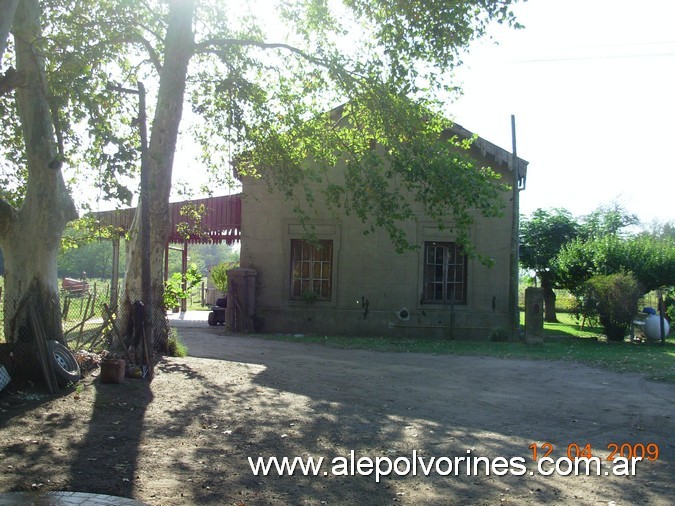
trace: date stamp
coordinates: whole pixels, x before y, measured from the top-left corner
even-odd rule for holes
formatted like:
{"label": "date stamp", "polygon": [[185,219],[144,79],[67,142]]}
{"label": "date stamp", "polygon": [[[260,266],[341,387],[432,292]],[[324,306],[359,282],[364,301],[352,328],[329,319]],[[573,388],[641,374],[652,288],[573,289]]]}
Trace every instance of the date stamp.
{"label": "date stamp", "polygon": [[[645,461],[657,461],[660,452],[658,444],[650,442],[645,444],[641,443],[612,443],[605,445],[607,446],[598,452],[602,455],[601,459],[612,463],[618,457],[629,460],[638,459]],[[566,446],[566,455],[570,460],[583,458],[590,459],[597,456],[598,450],[594,449],[590,443],[583,444],[571,443]],[[536,462],[544,458],[550,458],[555,449],[554,445],[548,442],[534,443],[529,445],[532,460]]]}

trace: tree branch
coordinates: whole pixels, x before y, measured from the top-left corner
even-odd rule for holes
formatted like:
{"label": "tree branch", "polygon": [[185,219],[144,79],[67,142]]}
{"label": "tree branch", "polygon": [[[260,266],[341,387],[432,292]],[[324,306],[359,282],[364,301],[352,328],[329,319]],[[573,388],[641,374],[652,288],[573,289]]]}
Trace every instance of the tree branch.
{"label": "tree branch", "polygon": [[144,46],[144,47],[148,53],[149,58],[156,70],[158,75],[161,75],[162,69],[162,64],[160,60],[159,56],[150,42],[145,38],[139,34],[135,37],[139,43]]}
{"label": "tree branch", "polygon": [[295,54],[310,62],[321,66],[328,67],[328,63],[307,53],[296,47],[283,43],[268,43],[251,39],[214,38],[206,40],[196,45],[196,53],[213,53],[215,49],[210,49],[211,46],[250,46],[265,49],[283,49]]}
{"label": "tree branch", "polygon": [[1,64],[5,53],[7,42],[17,6],[18,6],[19,0],[0,0],[0,62]]}
{"label": "tree branch", "polygon": [[0,239],[6,237],[9,229],[14,221],[16,215],[16,211],[13,206],[3,199],[0,199]]}
{"label": "tree branch", "polygon": [[266,50],[279,49],[288,51],[315,65],[326,69],[335,73],[339,79],[343,80],[347,77],[362,80],[367,77],[355,71],[333,64],[328,60],[316,57],[294,46],[284,43],[271,43],[250,39],[214,38],[205,40],[201,43],[195,44],[195,53],[200,54],[210,53],[217,54],[217,50],[214,46],[248,46],[255,47]]}
{"label": "tree branch", "polygon": [[24,81],[24,76],[20,73],[16,71],[13,67],[10,67],[5,73],[4,75],[0,75],[0,95],[6,94],[12,91],[17,87],[22,85]]}

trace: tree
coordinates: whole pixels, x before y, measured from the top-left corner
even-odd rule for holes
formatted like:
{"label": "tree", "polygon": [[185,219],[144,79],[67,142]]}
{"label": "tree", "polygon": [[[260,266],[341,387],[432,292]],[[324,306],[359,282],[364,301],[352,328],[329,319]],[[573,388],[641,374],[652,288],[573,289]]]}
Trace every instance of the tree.
{"label": "tree", "polygon": [[[468,157],[457,153],[458,141],[439,138],[447,124],[440,120],[441,100],[452,86],[448,71],[461,62],[461,52],[494,21],[517,26],[510,7],[516,0],[468,0],[446,3],[346,0],[342,6],[321,0],[281,1],[276,12],[286,35],[276,34],[265,17],[227,12],[217,0],[179,0],[135,2],[107,0],[97,2],[52,0],[46,3],[49,32],[42,41],[52,93],[50,106],[56,113],[58,143],[64,153],[85,165],[103,168],[96,177],[105,197],[128,198],[130,194],[119,181],[139,167],[136,97],[118,95],[109,87],[110,82],[132,89],[140,79],[149,84],[151,131],[146,158],[150,176],[151,265],[153,292],[162,294],[162,252],[168,233],[168,198],[171,186],[173,158],[186,98],[191,102],[197,140],[204,144],[203,160],[221,175],[232,159],[241,160],[238,169],[250,176],[265,177],[291,199],[346,209],[360,217],[367,232],[378,226],[386,229],[399,249],[409,246],[399,226],[413,215],[411,204],[399,198],[401,187],[410,191],[435,219],[453,212],[459,240],[467,240],[472,207],[489,216],[500,212],[501,186],[489,168],[476,167]],[[129,303],[140,295],[140,238],[137,219],[127,242],[126,296]],[[308,193],[310,181],[326,180],[337,158],[349,161],[348,177],[342,182],[331,180],[324,195]],[[347,103],[337,124],[322,112]],[[379,144],[387,163],[372,154],[373,143]],[[312,211],[298,204],[298,213],[307,217]],[[104,146],[116,145],[117,154],[107,154]],[[156,317],[164,316],[158,304]],[[347,123],[357,128],[340,128]]]}
{"label": "tree", "polygon": [[[253,17],[225,16],[218,2],[169,2],[169,10],[155,19],[163,36],[153,45],[147,38],[141,43],[160,78],[148,155],[154,185],[151,198],[153,292],[161,290],[161,249],[169,229],[166,222],[173,158],[190,62],[190,95],[193,111],[204,119],[197,137],[205,144],[204,159],[219,170],[237,156],[239,173],[268,179],[274,187],[282,189],[289,198],[347,209],[361,217],[366,231],[383,226],[399,249],[408,245],[399,225],[413,216],[410,203],[399,198],[400,186],[410,189],[435,217],[446,216],[449,209],[454,213],[459,240],[465,239],[473,216],[466,209],[473,207],[490,216],[499,213],[500,188],[492,171],[475,168],[465,155],[448,155],[451,139],[442,144],[438,142],[445,125],[433,111],[439,105],[422,98],[424,89],[445,90],[444,72],[459,63],[459,55],[471,40],[482,35],[491,20],[515,24],[509,1],[466,0],[451,6],[351,0],[345,3],[357,26],[372,36],[360,36],[357,52],[340,47],[350,23],[341,24],[328,2],[316,0],[281,4],[279,12],[282,22],[296,30],[283,42],[265,40],[265,32]],[[126,287],[129,301],[139,292],[140,268],[138,227],[133,228],[129,244]],[[308,182],[326,179],[328,170],[339,157],[350,161],[348,177],[340,184],[332,181],[324,195],[317,196],[308,191]],[[346,103],[341,120],[359,128],[345,129],[321,113],[335,104]],[[373,140],[382,145],[390,163],[385,166],[371,154]],[[311,211],[298,204],[297,213],[306,218]],[[310,167],[305,162],[309,157],[316,162]],[[192,29],[195,12],[199,23]]]}
{"label": "tree", "polygon": [[522,221],[521,229],[520,263],[524,268],[533,270],[539,279],[544,290],[545,320],[549,322],[557,322],[555,305],[556,297],[553,289],[556,285],[556,272],[554,260],[564,245],[574,239],[578,235],[579,225],[568,210],[562,209],[536,209],[529,218]]}
{"label": "tree", "polygon": [[654,237],[663,239],[668,238],[675,240],[675,222],[663,222],[654,220],[650,225],[648,229],[641,232],[641,235],[650,235]]}
{"label": "tree", "polygon": [[643,292],[634,276],[621,272],[607,275],[596,274],[583,284],[581,289],[585,300],[586,316],[599,316],[600,322],[609,341],[622,342],[628,331],[636,311],[639,298]]}
{"label": "tree", "polygon": [[[3,192],[3,198],[0,202],[0,244],[3,250],[5,263],[5,298],[4,303],[5,335],[8,340],[28,339],[30,332],[29,307],[39,307],[44,329],[51,339],[63,340],[56,270],[56,259],[62,232],[69,221],[77,217],[74,204],[66,188],[61,171],[62,161],[57,144],[49,102],[45,66],[40,49],[41,38],[40,11],[37,0],[23,0],[19,2],[3,2],[1,15],[4,27],[9,9],[5,10],[8,3],[16,6],[12,29],[14,40],[13,51],[18,79],[15,94],[15,102],[9,100],[7,95],[3,96],[3,116],[17,114],[21,129],[13,131],[16,146],[22,154],[14,159],[12,170],[25,177],[22,198],[17,199],[9,192]],[[5,38],[2,42],[3,55],[7,43]]]}
{"label": "tree", "polygon": [[555,263],[561,285],[577,295],[586,281],[596,275],[606,275],[624,272],[634,274],[645,293],[655,289],[675,285],[675,241],[669,238],[660,239],[650,236],[639,236],[631,238],[622,238],[615,235],[608,235],[589,241],[575,240],[563,247]]}
{"label": "tree", "polygon": [[579,231],[579,235],[584,239],[588,240],[610,235],[626,236],[628,228],[639,225],[639,220],[636,214],[628,212],[618,201],[599,207],[588,215],[584,216]]}

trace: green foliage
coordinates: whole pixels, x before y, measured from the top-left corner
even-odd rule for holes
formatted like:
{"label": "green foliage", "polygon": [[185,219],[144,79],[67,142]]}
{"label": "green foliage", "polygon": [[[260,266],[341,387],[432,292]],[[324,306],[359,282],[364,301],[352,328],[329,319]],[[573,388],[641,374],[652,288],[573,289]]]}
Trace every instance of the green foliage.
{"label": "green foliage", "polygon": [[307,304],[312,304],[317,301],[319,297],[318,296],[314,291],[308,290],[306,290],[302,292],[301,297],[303,301]]}
{"label": "green foliage", "polygon": [[549,210],[538,209],[532,213],[531,217],[523,220],[520,227],[520,261],[522,266],[527,269],[531,269],[538,273],[553,268],[553,261],[563,246],[575,238],[578,233],[579,225],[568,210],[558,208]]}
{"label": "green foliage", "polygon": [[490,341],[495,342],[505,342],[509,341],[510,335],[509,331],[503,327],[495,327],[491,329],[489,336]]}
{"label": "green foliage", "polygon": [[181,216],[185,217],[186,221],[177,223],[176,226],[176,230],[181,237],[187,241],[197,239],[208,238],[208,230],[205,229],[202,222],[206,212],[206,208],[204,204],[197,205],[195,204],[187,204],[182,206],[179,212]]}
{"label": "green foliage", "polygon": [[645,235],[624,239],[616,235],[609,235],[587,241],[576,240],[563,247],[555,263],[561,285],[576,294],[584,283],[596,274],[609,274],[623,272],[632,272],[638,280],[646,292],[661,287],[675,285],[675,241],[669,238],[661,239]]}
{"label": "green foliage", "polygon": [[[194,263],[202,274],[206,275],[213,266],[225,262],[239,263],[239,251],[225,244],[210,244],[190,244],[188,251],[188,260],[190,264]],[[168,273],[180,272],[182,268],[182,252],[170,249],[169,256]]]}
{"label": "green foliage", "polygon": [[606,236],[625,236],[628,228],[639,225],[639,218],[634,214],[627,211],[621,204],[615,202],[608,205],[601,206],[585,217],[579,231],[581,237],[587,240],[591,239],[595,239]]}
{"label": "green foliage", "polygon": [[672,322],[675,322],[675,287],[671,287],[665,290],[664,297],[664,302],[668,319]]}
{"label": "green foliage", "polygon": [[665,222],[655,221],[651,223],[648,229],[642,232],[643,235],[650,235],[658,239],[664,239],[669,238],[675,241],[675,222]]}
{"label": "green foliage", "polygon": [[176,357],[188,357],[188,350],[187,346],[183,343],[175,328],[170,328],[167,344],[167,352],[169,356]]}
{"label": "green foliage", "polygon": [[638,301],[643,292],[639,286],[636,278],[630,274],[620,273],[606,275],[595,275],[585,282],[581,289],[581,295],[585,301],[584,308],[588,317],[598,316],[601,324],[609,341],[623,341],[630,328],[631,321],[637,312]]}
{"label": "green foliage", "polygon": [[[165,309],[170,309],[176,307],[180,304],[180,300],[189,297],[190,291],[202,281],[202,275],[195,264],[191,264],[184,276],[179,272],[173,274],[167,281],[164,288],[163,300]],[[183,283],[187,284],[183,290]]]}
{"label": "green foliage", "polygon": [[228,290],[228,276],[227,271],[239,266],[238,262],[223,262],[212,267],[210,273],[211,277],[216,288],[223,293],[226,293]]}
{"label": "green foliage", "polygon": [[[472,140],[461,140],[449,134],[450,123],[434,112],[430,103],[416,103],[394,92],[385,84],[369,83],[361,86],[362,92],[330,114],[323,114],[290,130],[261,132],[257,142],[258,148],[241,157],[239,167],[241,174],[262,177],[272,190],[277,188],[289,199],[296,202],[295,211],[310,238],[312,208],[319,205],[336,213],[340,211],[356,216],[363,224],[363,234],[371,234],[377,229],[385,229],[398,253],[411,248],[402,226],[417,219],[412,203],[422,207],[427,215],[444,229],[450,216],[458,241],[469,255],[476,253],[468,242],[468,232],[477,211],[485,217],[501,216],[506,188],[491,168],[477,165],[469,152]],[[344,178],[335,178],[335,166],[344,171]]]}
{"label": "green foliage", "polygon": [[[579,286],[594,273],[610,273],[622,270],[637,272],[635,268],[623,261],[616,267],[603,271],[590,268],[590,264],[604,265],[606,269],[611,268],[603,264],[607,259],[606,250],[626,239],[626,229],[639,224],[636,215],[630,213],[617,203],[613,203],[598,208],[579,220],[565,209],[538,209],[528,218],[522,219],[521,228],[520,263],[524,268],[534,270],[544,283],[566,287],[572,289]],[[563,249],[574,250],[578,258],[574,259],[563,254],[562,260],[556,260]],[[644,284],[651,286],[647,281],[640,279]],[[600,250],[602,254],[595,256],[595,252]],[[608,247],[598,248],[599,243]],[[573,265],[576,260],[580,261],[579,265]],[[588,247],[583,245],[590,241]],[[558,272],[560,266],[562,273]]]}

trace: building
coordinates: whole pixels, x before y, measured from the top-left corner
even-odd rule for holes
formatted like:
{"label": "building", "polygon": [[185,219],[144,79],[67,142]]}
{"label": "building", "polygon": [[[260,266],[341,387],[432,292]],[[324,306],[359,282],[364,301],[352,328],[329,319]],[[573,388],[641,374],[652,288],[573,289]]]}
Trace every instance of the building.
{"label": "building", "polygon": [[[504,214],[497,218],[484,218],[476,213],[470,232],[470,240],[480,254],[493,260],[490,267],[463,254],[452,231],[439,229],[436,222],[426,217],[420,207],[416,222],[404,225],[409,239],[418,249],[398,254],[386,232],[379,230],[364,237],[362,224],[356,217],[319,212],[311,217],[319,244],[303,242],[303,229],[293,208],[281,192],[270,192],[266,183],[244,178],[242,197],[242,233],[241,266],[256,270],[255,295],[255,318],[264,332],[378,336],[443,336],[461,338],[486,338],[494,327],[509,328],[508,302],[509,296],[509,267],[513,218],[510,192],[503,192]],[[471,155],[478,163],[500,173],[504,182],[511,186],[515,180],[511,153],[479,137],[472,144]],[[524,188],[527,162],[518,158],[518,186]],[[470,139],[474,134],[455,124],[448,133]],[[448,216],[447,225],[452,226],[452,218]]]}

